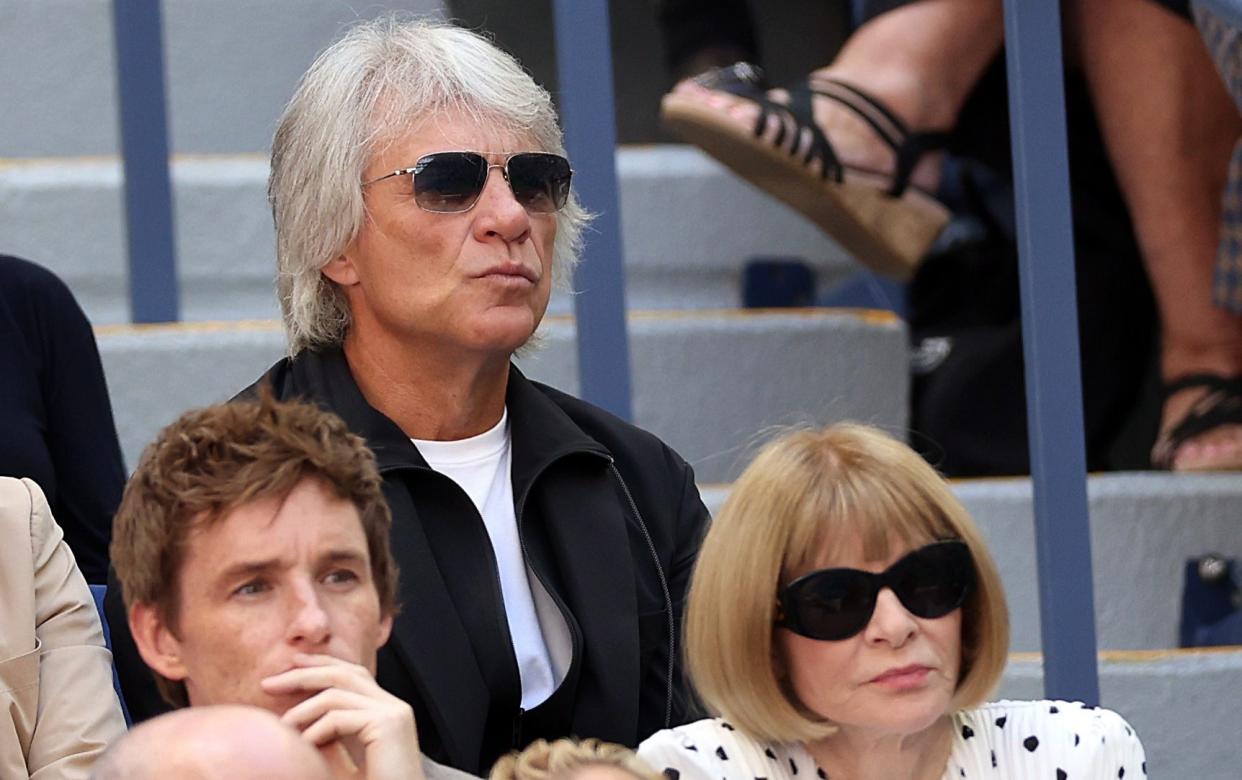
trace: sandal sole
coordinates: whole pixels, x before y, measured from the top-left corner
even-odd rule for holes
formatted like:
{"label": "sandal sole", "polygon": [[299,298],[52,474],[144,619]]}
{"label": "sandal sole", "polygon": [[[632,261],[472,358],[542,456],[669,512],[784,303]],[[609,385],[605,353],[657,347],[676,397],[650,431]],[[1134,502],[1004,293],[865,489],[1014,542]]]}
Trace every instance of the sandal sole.
{"label": "sandal sole", "polygon": [[705,151],[757,188],[789,205],[820,228],[869,269],[900,280],[908,280],[951,216],[947,208],[923,192],[909,188],[900,198],[886,195],[887,176],[846,168],[842,183],[822,178],[809,171],[797,159],[753,135],[713,109],[674,93],[665,96],[661,104],[661,117],[669,130]]}

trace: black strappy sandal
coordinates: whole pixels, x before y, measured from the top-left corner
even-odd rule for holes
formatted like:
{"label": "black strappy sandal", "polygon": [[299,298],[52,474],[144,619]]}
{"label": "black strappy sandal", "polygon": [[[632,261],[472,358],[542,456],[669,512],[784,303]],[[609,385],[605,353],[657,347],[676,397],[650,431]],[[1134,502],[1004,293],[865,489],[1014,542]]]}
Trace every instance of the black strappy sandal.
{"label": "black strappy sandal", "polygon": [[[909,278],[950,217],[948,210],[930,195],[911,185],[910,176],[922,155],[945,146],[949,136],[943,132],[914,133],[877,100],[850,84],[822,77],[810,78],[789,91],[789,104],[770,100],[762,70],[752,65],[741,63],[712,70],[695,79],[698,84],[755,102],[761,110],[753,128],[745,128],[723,112],[676,91],[665,96],[660,112],[668,128],[701,148],[754,185],[801,212],[870,269],[901,279]],[[861,117],[894,152],[895,164],[892,175],[843,166],[828,139],[813,119],[813,99],[818,96],[834,100]],[[765,138],[770,116],[778,119],[778,129],[771,138]]]}
{"label": "black strappy sandal", "polygon": [[[1154,468],[1171,470],[1177,450],[1189,440],[1225,425],[1242,425],[1242,376],[1224,377],[1216,374],[1198,373],[1185,376],[1166,385],[1162,394],[1165,400],[1182,390],[1203,388],[1209,391],[1191,407],[1183,419],[1166,434],[1160,438],[1153,449],[1151,459]],[[1236,462],[1216,464],[1201,469],[1191,468],[1181,470],[1197,470],[1230,471],[1242,470],[1242,454]]]}

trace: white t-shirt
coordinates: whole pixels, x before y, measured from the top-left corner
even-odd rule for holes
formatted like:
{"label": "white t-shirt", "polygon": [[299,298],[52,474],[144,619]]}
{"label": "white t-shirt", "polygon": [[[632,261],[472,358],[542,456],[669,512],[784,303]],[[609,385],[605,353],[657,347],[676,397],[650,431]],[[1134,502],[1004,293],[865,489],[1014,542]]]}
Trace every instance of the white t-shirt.
{"label": "white t-shirt", "polygon": [[568,628],[559,610],[524,560],[517,529],[511,477],[511,445],[506,408],[498,424],[482,434],[458,441],[412,440],[429,465],[458,484],[471,499],[483,519],[495,554],[505,611],[521,680],[523,709],[529,709],[548,698],[564,678],[568,668],[571,643]]}

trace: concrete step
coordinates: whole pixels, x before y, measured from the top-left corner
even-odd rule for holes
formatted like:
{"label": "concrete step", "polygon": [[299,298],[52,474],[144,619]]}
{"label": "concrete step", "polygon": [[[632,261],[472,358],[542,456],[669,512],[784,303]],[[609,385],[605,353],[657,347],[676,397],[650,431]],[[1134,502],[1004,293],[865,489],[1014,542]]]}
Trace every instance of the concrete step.
{"label": "concrete step", "polygon": [[[444,4],[436,0],[266,0],[162,0],[171,149],[182,152],[266,152],[279,115],[302,72],[347,23],[394,9],[420,13],[441,13]],[[98,0],[1,0],[0,5],[0,72],[5,74],[0,92],[0,156],[109,155],[118,153],[115,59],[110,2]]]}
{"label": "concrete step", "polygon": [[[740,304],[740,272],[749,257],[778,255],[804,258],[817,270],[821,289],[831,288],[856,268],[837,246],[801,217],[736,178],[697,150],[682,146],[623,147],[618,157],[628,302],[633,309],[726,307]],[[115,323],[128,321],[127,266],[119,163],[114,157],[0,161],[0,222],[5,238],[3,251],[28,257],[54,270],[65,279],[95,323]],[[266,200],[267,158],[259,155],[175,157],[172,169],[183,317],[185,321],[271,318],[279,316],[272,281],[275,275],[274,236]],[[572,299],[558,295],[551,311],[569,313]]]}
{"label": "concrete step", "polygon": [[[905,328],[899,320],[882,313],[817,309],[761,312],[656,312],[629,315],[635,421],[662,438],[691,462],[699,479],[709,482],[734,479],[756,434],[770,426],[821,423],[844,419],[867,421],[898,432],[907,425],[908,381]],[[97,334],[126,462],[132,467],[144,447],[164,425],[188,408],[226,399],[255,379],[285,352],[283,334],[275,321],[159,326],[101,326]],[[517,362],[529,376],[575,394],[578,388],[575,326],[569,317],[551,317],[543,328],[544,347]]]}
{"label": "concrete step", "polygon": [[[1120,713],[1132,724],[1143,743],[1147,758],[1147,777],[1205,780],[1236,780],[1239,776],[1238,722],[1239,704],[1242,700],[1242,647],[1196,650],[1104,652],[1099,661],[1101,704]],[[1044,698],[1041,658],[1036,654],[1020,654],[1012,657],[1003,679],[997,698],[1028,699]]]}
{"label": "concrete step", "polygon": [[[316,52],[333,40],[341,24],[391,8],[431,13],[446,6],[444,13],[469,27],[487,30],[554,94],[558,95],[552,2],[516,3],[503,0],[417,0],[413,2],[330,0],[163,0],[174,148],[184,152],[265,150],[273,122],[297,78]],[[100,0],[0,0],[0,67],[7,77],[2,89],[9,113],[0,117],[0,155],[101,154],[116,151],[111,3]],[[657,109],[661,95],[673,82],[663,63],[663,40],[651,2],[611,3],[611,14],[618,136],[629,143],[657,140]],[[792,83],[828,60],[846,33],[844,4],[826,4],[819,0],[784,0],[751,5],[762,52],[776,53],[765,64],[774,84]]]}
{"label": "concrete step", "polygon": [[[1189,558],[1212,552],[1242,557],[1242,476],[1234,474],[1171,475],[1163,472],[1092,474],[1088,482],[1098,646],[1111,650],[1163,649],[1176,646],[1184,563]],[[999,567],[1009,600],[1013,651],[1036,651],[1041,648],[1032,492],[1029,478],[955,481],[955,492],[979,524]],[[714,512],[724,503],[729,487],[708,485],[703,492],[709,508]]]}

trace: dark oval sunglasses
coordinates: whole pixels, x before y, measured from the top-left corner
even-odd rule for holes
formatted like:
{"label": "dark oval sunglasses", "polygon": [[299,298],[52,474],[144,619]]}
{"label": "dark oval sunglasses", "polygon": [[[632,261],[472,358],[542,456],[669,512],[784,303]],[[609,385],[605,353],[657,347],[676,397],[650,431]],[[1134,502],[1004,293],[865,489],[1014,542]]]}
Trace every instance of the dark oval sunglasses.
{"label": "dark oval sunglasses", "polygon": [[552,213],[563,208],[568,198],[572,173],[568,160],[560,155],[537,152],[522,152],[511,154],[500,164],[491,164],[482,154],[466,151],[446,151],[421,156],[412,167],[400,169],[363,183],[364,187],[392,177],[411,175],[416,205],[424,210],[436,213],[457,213],[467,211],[475,205],[480,197],[492,167],[500,169],[517,202],[531,213]]}
{"label": "dark oval sunglasses", "polygon": [[946,540],[932,543],[911,552],[879,574],[848,568],[834,568],[818,570],[799,577],[781,589],[778,595],[778,616],[776,624],[808,638],[833,641],[846,639],[862,631],[872,619],[879,591],[889,587],[907,610],[920,618],[932,619],[944,616],[961,606],[975,585],[975,571],[969,547],[961,540]]}

